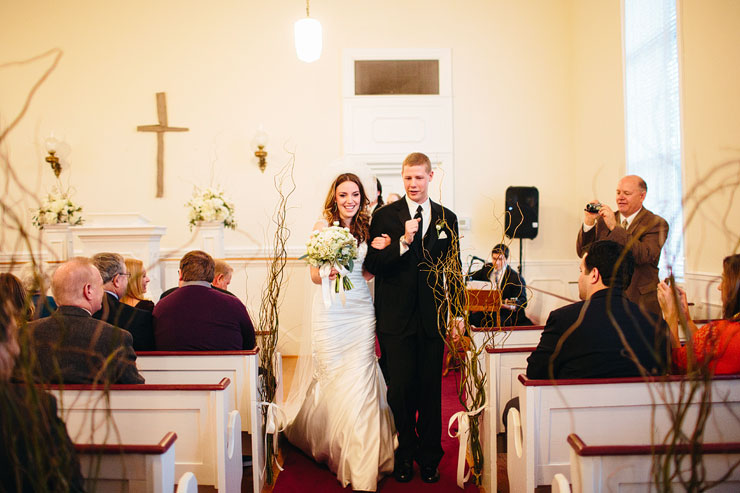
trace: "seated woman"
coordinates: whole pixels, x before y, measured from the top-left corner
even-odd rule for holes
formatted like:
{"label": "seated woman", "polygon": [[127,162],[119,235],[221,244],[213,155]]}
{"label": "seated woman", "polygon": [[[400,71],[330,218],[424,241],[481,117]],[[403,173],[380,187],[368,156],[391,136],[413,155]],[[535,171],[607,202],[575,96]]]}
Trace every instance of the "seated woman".
{"label": "seated woman", "polygon": [[29,265],[23,271],[21,275],[24,289],[31,295],[31,302],[33,309],[32,319],[38,319],[50,316],[57,308],[55,301],[52,297],[47,294],[50,284],[50,275],[39,266]]}
{"label": "seated woman", "polygon": [[125,263],[130,276],[126,293],[120,301],[136,308],[146,310],[151,312],[154,308],[154,303],[144,297],[150,280],[144,267],[142,261],[130,258],[126,258]]}
{"label": "seated woman", "polygon": [[0,300],[9,304],[16,315],[16,321],[18,326],[22,325],[24,321],[32,320],[34,312],[34,306],[30,304],[27,296],[27,292],[19,279],[14,275],[10,273],[0,273]]}
{"label": "seated woman", "polygon": [[[13,279],[2,279],[7,282],[0,283],[0,372],[0,491],[16,492],[57,491],[84,492],[83,480],[74,448],[67,433],[64,422],[57,416],[56,398],[34,385],[16,384],[10,382],[20,350],[18,339],[18,321],[23,319],[13,295],[18,285],[22,291],[21,310],[26,307],[26,295],[18,279],[7,273],[15,279],[16,285],[12,283]],[[25,367],[21,372],[30,372],[31,361],[26,360],[19,364]],[[12,284],[12,291],[7,293],[6,288]]]}
{"label": "seated woman", "polygon": [[[690,316],[685,292],[676,286],[680,302],[680,307],[676,306],[674,295],[670,287],[664,281],[658,284],[658,297],[664,317],[669,326],[673,345],[673,365],[681,372],[692,371],[696,369],[706,368],[714,374],[740,374],[740,253],[724,258],[722,279],[718,287],[722,294],[723,318],[709,323],[698,329]],[[679,309],[687,322],[688,331],[692,334],[691,342],[682,347],[678,341]],[[693,346],[693,355],[687,351]]]}

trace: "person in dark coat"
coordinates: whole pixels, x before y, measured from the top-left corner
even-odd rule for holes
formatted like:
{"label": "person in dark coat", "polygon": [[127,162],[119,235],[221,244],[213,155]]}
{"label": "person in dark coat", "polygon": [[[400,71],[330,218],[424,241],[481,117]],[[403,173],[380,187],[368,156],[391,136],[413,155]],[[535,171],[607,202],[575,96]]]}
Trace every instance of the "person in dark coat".
{"label": "person in dark coat", "polygon": [[[84,483],[76,453],[63,421],[58,417],[56,398],[37,386],[9,381],[16,368],[16,360],[20,353],[18,338],[18,321],[25,317],[11,303],[2,303],[0,307],[0,491],[9,492],[61,491],[79,493],[84,491]],[[8,299],[4,287],[0,286],[0,300]]]}
{"label": "person in dark coat", "polygon": [[180,287],[156,304],[154,310],[156,349],[166,351],[217,351],[253,349],[255,345],[255,331],[251,320],[244,305],[238,298],[220,292],[211,286],[214,277],[215,265],[214,260],[204,251],[190,251],[180,260]]}
{"label": "person in dark coat", "polygon": [[[472,274],[471,280],[490,282],[494,288],[500,290],[502,303],[500,311],[501,326],[519,326],[532,325],[531,320],[525,315],[525,309],[527,302],[526,284],[523,278],[513,269],[508,265],[509,253],[509,247],[503,244],[498,244],[492,248],[492,262],[486,264],[479,270]],[[471,312],[469,316],[469,323],[474,326],[481,327],[494,326],[496,319],[495,312]]]}
{"label": "person in dark coat", "polygon": [[133,338],[133,346],[136,351],[150,351],[155,349],[153,329],[153,320],[151,311],[143,310],[134,307],[120,301],[125,296],[131,275],[127,268],[123,257],[115,253],[104,252],[93,255],[93,262],[98,269],[103,280],[105,293],[101,308],[93,314],[93,317],[128,331]]}
{"label": "person in dark coat", "polygon": [[592,243],[581,261],[578,284],[580,297],[583,301],[562,307],[550,313],[539,343],[528,359],[527,377],[534,379],[609,378],[663,374],[666,364],[667,332],[661,323],[655,323],[642,312],[639,306],[628,299],[622,289],[630,284],[635,262],[630,251],[622,259],[623,247],[615,242],[603,240]]}
{"label": "person in dark coat", "polygon": [[38,361],[38,372],[34,375],[39,381],[49,383],[84,384],[101,382],[127,384],[144,383],[144,378],[138,373],[135,362],[136,358],[130,333],[95,318],[90,314],[100,309],[103,296],[103,282],[98,270],[88,258],[74,258],[60,266],[52,277],[52,292],[60,307],[50,316],[30,323],[26,326],[29,346],[22,348]]}
{"label": "person in dark coat", "polygon": [[441,379],[446,321],[440,314],[447,314],[447,303],[442,288],[441,274],[429,268],[442,259],[460,265],[457,217],[452,211],[429,199],[429,186],[434,174],[429,157],[421,153],[413,153],[406,157],[402,165],[402,177],[406,193],[403,199],[378,209],[373,216],[370,228],[370,238],[385,237],[390,239],[390,245],[380,251],[371,244],[364,262],[365,269],[375,275],[375,292],[376,330],[382,355],[381,366],[388,382],[388,399],[399,435],[399,445],[395,454],[394,477],[397,482],[409,482],[413,477],[413,460],[419,464],[421,480],[430,484],[439,480],[438,465],[444,453],[441,444]]}

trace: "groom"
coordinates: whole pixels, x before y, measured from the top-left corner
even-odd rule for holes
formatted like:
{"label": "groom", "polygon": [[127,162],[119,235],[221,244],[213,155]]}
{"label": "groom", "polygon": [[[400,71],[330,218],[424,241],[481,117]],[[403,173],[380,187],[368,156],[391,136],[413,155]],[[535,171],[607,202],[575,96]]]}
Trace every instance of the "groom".
{"label": "groom", "polygon": [[438,328],[444,330],[447,313],[441,276],[430,270],[436,261],[454,251],[454,262],[459,264],[458,225],[455,213],[428,199],[428,190],[433,174],[429,158],[421,153],[412,153],[403,161],[402,174],[406,197],[378,209],[373,216],[369,238],[387,235],[392,243],[382,251],[370,247],[364,264],[366,269],[375,275],[375,294],[376,328],[382,355],[382,366],[388,385],[388,399],[399,435],[399,445],[395,455],[394,478],[400,482],[409,482],[413,476],[413,460],[419,464],[421,479],[429,484],[439,480],[438,465],[443,454],[441,443],[441,378],[444,342]]}

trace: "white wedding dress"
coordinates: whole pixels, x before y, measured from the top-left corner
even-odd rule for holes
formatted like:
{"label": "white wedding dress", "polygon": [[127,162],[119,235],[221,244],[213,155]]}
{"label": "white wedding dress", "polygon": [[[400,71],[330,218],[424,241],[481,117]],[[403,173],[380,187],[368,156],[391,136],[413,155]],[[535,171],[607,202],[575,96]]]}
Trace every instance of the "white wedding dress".
{"label": "white wedding dress", "polygon": [[[350,484],[354,490],[376,491],[378,480],[393,470],[395,428],[386,396],[386,387],[375,354],[375,314],[371,295],[367,283],[362,276],[362,265],[368,246],[363,243],[358,250],[358,257],[349,276],[354,287],[345,293],[346,301],[344,306],[337,295],[329,308],[325,306],[320,287],[315,290],[312,306],[311,325],[312,353],[310,375],[304,383],[305,393],[298,397],[303,401],[294,402],[295,416],[288,416],[289,422],[284,432],[290,442],[321,463],[326,463],[344,487]],[[296,397],[291,388],[291,399]]]}

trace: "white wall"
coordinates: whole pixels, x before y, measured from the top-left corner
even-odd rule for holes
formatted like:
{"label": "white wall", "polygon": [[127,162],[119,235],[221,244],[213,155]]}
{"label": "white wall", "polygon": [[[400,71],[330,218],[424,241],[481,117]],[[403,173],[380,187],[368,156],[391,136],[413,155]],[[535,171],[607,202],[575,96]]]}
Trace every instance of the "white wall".
{"label": "white wall", "polygon": [[[298,252],[318,214],[327,184],[321,171],[342,152],[341,53],[346,48],[450,48],[452,54],[456,213],[472,218],[473,229],[465,233],[466,254],[485,255],[502,237],[505,188],[510,185],[535,185],[540,191],[540,235],[525,243],[525,275],[545,279],[565,265],[576,264],[574,243],[583,203],[594,197],[613,201],[613,188],[624,169],[624,123],[622,85],[621,8],[619,0],[472,0],[464,2],[326,0],[311,3],[312,13],[324,26],[324,53],[319,61],[309,65],[296,60],[292,43],[292,23],[304,15],[304,5],[294,1],[226,0],[212,4],[188,0],[133,1],[124,2],[30,0],[4,3],[0,10],[0,64],[25,59],[58,46],[64,53],[59,65],[39,89],[22,121],[1,146],[26,187],[40,195],[55,182],[44,161],[43,139],[53,131],[72,147],[62,179],[76,189],[75,197],[89,212],[139,212],[168,229],[161,243],[165,249],[186,249],[190,238],[184,205],[195,185],[220,184],[235,201],[239,230],[226,233],[227,257],[252,258],[264,246],[276,197],[272,177],[295,150],[297,187],[288,216],[291,252]],[[684,128],[688,184],[721,160],[738,156],[740,128],[738,3],[732,0],[688,1],[680,2]],[[718,273],[722,256],[730,252],[740,227],[735,216],[724,229],[712,225],[711,215],[728,201],[708,204],[704,220],[689,231],[687,268],[700,273]],[[6,126],[20,109],[31,86],[50,63],[49,57],[26,65],[0,67],[0,124]],[[155,199],[155,136],[135,131],[137,125],[156,123],[155,92],[166,91],[170,125],[190,127],[190,132],[165,135],[165,197]],[[3,174],[0,185],[27,228],[33,201]],[[260,122],[270,134],[267,173],[259,172],[250,142]],[[250,264],[249,305],[256,314],[261,266]],[[0,238],[0,252],[23,251],[7,223]],[[303,277],[296,264],[290,282]],[[291,295],[302,297],[302,289],[290,288]],[[300,323],[286,312],[286,324]],[[518,243],[511,247],[516,262]]]}

